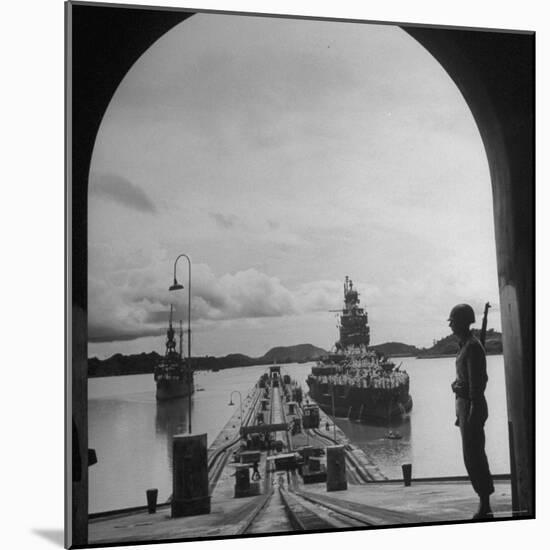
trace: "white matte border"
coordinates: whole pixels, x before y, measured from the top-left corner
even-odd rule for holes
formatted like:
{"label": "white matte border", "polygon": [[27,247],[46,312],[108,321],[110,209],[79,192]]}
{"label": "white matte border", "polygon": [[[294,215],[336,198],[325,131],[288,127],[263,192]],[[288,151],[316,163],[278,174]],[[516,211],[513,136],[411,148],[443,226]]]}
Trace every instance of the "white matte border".
{"label": "white matte border", "polygon": [[[2,430],[3,547],[8,548],[60,548],[63,524],[63,182],[63,41],[63,0],[28,0],[8,3],[2,8],[2,134],[3,138],[2,173],[2,293],[8,306],[2,311],[3,377],[1,406]],[[539,349],[548,324],[542,314],[550,305],[543,283],[549,280],[547,257],[543,252],[548,231],[548,162],[544,157],[548,147],[548,102],[549,42],[549,26],[544,3],[539,0],[462,0],[458,2],[392,0],[361,2],[354,0],[323,1],[303,0],[203,0],[144,2],[119,0],[119,4],[136,4],[273,13],[528,30],[537,30],[537,241],[537,317]],[[316,535],[185,543],[185,548],[222,548],[228,550],[276,549],[282,545],[297,550],[303,546],[365,548],[439,548],[454,549],[492,547],[499,550],[537,544],[547,537],[542,525],[550,518],[545,493],[549,488],[546,464],[549,454],[543,405],[550,382],[542,353],[538,356],[537,381],[538,424],[537,435],[537,520],[456,526],[410,528]],[[24,390],[13,381],[25,378]],[[177,548],[165,543],[154,548]]]}

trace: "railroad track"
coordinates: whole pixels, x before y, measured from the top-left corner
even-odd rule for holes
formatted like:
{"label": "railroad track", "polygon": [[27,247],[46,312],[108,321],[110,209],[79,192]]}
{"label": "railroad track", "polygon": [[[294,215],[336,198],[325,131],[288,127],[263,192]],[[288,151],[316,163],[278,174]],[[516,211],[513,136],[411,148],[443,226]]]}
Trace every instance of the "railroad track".
{"label": "railroad track", "polygon": [[270,532],[301,532],[364,527],[372,526],[372,522],[358,513],[335,504],[325,502],[299,493],[290,488],[278,485],[266,494],[258,503],[258,507],[238,533],[243,535]]}
{"label": "railroad track", "polygon": [[[296,471],[289,475],[283,473],[273,474],[266,461],[265,476],[265,495],[258,499],[256,510],[252,513],[241,529],[239,534],[255,534],[269,532],[291,532],[329,530],[370,526],[370,522],[359,514],[332,503],[327,503],[296,490]],[[284,392],[277,388],[272,388],[270,393],[269,422],[273,423],[286,422],[283,396]],[[363,482],[366,474],[361,475],[360,469],[356,464],[353,456],[346,452],[346,458],[348,465],[348,473]],[[327,442],[334,445],[334,440],[318,430],[308,430],[308,434],[326,446]],[[292,450],[292,440],[287,431],[286,438],[288,449]],[[271,450],[268,455],[272,454]]]}
{"label": "railroad track", "polygon": [[[346,474],[349,482],[356,484],[364,484],[372,481],[375,479],[365,471],[353,455],[350,448],[345,445],[344,448],[344,453],[346,464]],[[306,431],[310,437],[317,440],[322,444],[338,445],[340,443],[332,438],[315,429],[310,429]]]}
{"label": "railroad track", "polygon": [[281,496],[287,509],[287,513],[295,529],[299,531],[324,530],[364,527],[373,525],[365,518],[361,517],[361,515],[337,505],[325,502],[320,499],[311,498],[292,489],[285,490],[280,488]]}
{"label": "railroad track", "polygon": [[[258,499],[257,507],[242,527],[239,534],[256,534],[268,532],[292,532],[295,530],[280,493],[280,486],[281,480],[280,475],[274,476],[268,460],[266,460],[264,472],[264,495]],[[284,405],[282,402],[280,388],[275,388],[271,387],[268,420],[269,424],[284,422],[285,417],[284,410]],[[273,455],[274,451],[271,450],[266,453],[268,457]]]}
{"label": "railroad track", "polygon": [[[374,475],[362,465],[360,461],[354,456],[352,447],[348,444],[344,444],[344,448],[346,460],[346,464],[352,475],[357,477],[359,484],[368,483],[375,481],[380,481],[380,478]],[[333,444],[340,444],[331,437],[323,433],[317,429],[313,429],[313,431],[317,437],[329,441]],[[384,478],[383,474],[379,474]]]}
{"label": "railroad track", "polygon": [[[346,464],[349,481],[356,484],[362,484],[376,481],[376,478],[362,466],[353,454],[352,450],[349,444],[345,444],[344,447]],[[338,441],[316,428],[313,428],[304,430],[309,436],[319,441],[324,446],[327,442],[331,445],[337,445],[342,444]],[[302,416],[301,409],[298,409],[298,413],[300,417]]]}
{"label": "railroad track", "polygon": [[[235,447],[239,444],[241,439],[240,434],[212,453],[207,462],[209,481],[209,492],[211,494],[223,470],[227,461]],[[259,390],[254,398],[254,401],[248,409],[241,421],[243,426],[248,426],[254,418],[258,405],[261,394]]]}

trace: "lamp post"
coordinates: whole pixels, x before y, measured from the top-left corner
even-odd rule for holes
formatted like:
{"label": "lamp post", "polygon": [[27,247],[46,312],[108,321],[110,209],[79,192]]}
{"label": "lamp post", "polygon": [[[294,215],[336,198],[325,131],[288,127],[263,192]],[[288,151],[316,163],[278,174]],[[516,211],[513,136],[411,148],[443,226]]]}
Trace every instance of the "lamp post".
{"label": "lamp post", "polygon": [[240,425],[242,429],[243,416],[242,407],[242,396],[239,390],[233,390],[230,395],[230,399],[229,406],[233,406],[234,404],[232,400],[232,397],[235,392],[239,395],[240,403]]}
{"label": "lamp post", "polygon": [[188,387],[189,391],[188,402],[188,433],[192,434],[191,409],[191,397],[192,377],[193,375],[191,361],[191,259],[185,254],[180,254],[176,259],[174,263],[174,283],[169,287],[169,291],[179,290],[185,287],[177,282],[176,273],[176,268],[178,260],[182,257],[185,257],[188,263],[188,360]]}

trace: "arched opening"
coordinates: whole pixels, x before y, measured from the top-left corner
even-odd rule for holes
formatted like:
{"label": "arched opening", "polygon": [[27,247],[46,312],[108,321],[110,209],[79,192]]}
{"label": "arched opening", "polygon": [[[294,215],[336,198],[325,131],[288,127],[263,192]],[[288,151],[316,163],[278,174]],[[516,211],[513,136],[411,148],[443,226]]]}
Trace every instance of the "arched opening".
{"label": "arched opening", "polygon": [[514,510],[527,510],[534,515],[534,382],[535,362],[534,349],[534,116],[534,33],[518,33],[479,32],[422,28],[404,28],[407,32],[422,44],[441,64],[458,86],[474,116],[482,137],[489,162],[492,187],[506,378],[513,498]]}
{"label": "arched opening", "polygon": [[[528,86],[518,87],[517,82],[532,82],[530,69],[524,58],[531,60],[532,38],[518,34],[514,44],[510,44],[510,35],[492,35],[467,34],[450,38],[447,30],[405,29],[433,54],[456,82],[467,101],[477,121],[488,155],[493,186],[494,207],[505,354],[511,441],[514,473],[515,508],[533,512],[533,409],[530,399],[533,392],[532,295],[532,259],[533,222],[522,214],[532,211],[532,93]],[[155,39],[189,14],[182,13],[154,12],[158,20],[149,27],[152,13],[121,9],[120,23],[113,22],[113,9],[108,9],[112,25],[108,27],[88,25],[85,33],[73,19],[74,36],[98,37],[96,33],[104,35],[106,44],[126,25],[129,11],[140,29],[150,29],[134,37],[129,49],[133,53],[124,59],[111,59],[110,71],[98,70],[106,60],[83,50],[79,59],[75,50],[75,66],[88,67],[86,74],[75,73],[73,82],[74,106],[73,136],[75,153],[83,156],[75,158],[72,175],[73,185],[86,185],[95,134],[112,95],[132,62],[153,43]],[[86,354],[85,350],[86,312],[86,229],[87,193],[82,191],[73,201],[73,215],[77,223],[73,237],[74,248],[84,252],[73,258],[73,280],[75,290],[73,316],[73,399],[75,403],[85,403]],[[83,505],[72,508],[79,511],[81,534],[73,533],[76,540],[85,542],[85,528],[82,524]],[[90,106],[86,97],[78,94],[94,94],[97,89],[104,91],[104,96]],[[86,411],[73,411],[85,434]],[[73,6],[73,18],[84,7]]]}

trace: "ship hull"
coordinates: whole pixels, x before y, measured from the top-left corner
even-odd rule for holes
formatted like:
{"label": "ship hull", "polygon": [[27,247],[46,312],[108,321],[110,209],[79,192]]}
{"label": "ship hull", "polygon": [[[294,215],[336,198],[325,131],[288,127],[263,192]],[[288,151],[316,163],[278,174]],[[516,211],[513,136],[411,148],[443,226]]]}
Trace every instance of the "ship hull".
{"label": "ship hull", "polygon": [[190,396],[195,390],[192,382],[190,386],[185,380],[158,380],[156,384],[156,399],[161,401]]}
{"label": "ship hull", "polygon": [[381,388],[363,388],[335,385],[333,396],[332,385],[320,384],[314,380],[308,379],[310,397],[317,402],[322,409],[328,414],[334,414],[338,417],[344,417],[363,422],[374,421],[384,421],[401,417],[412,409],[412,399],[407,390],[393,390]]}

